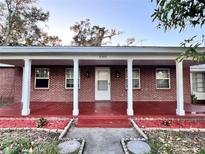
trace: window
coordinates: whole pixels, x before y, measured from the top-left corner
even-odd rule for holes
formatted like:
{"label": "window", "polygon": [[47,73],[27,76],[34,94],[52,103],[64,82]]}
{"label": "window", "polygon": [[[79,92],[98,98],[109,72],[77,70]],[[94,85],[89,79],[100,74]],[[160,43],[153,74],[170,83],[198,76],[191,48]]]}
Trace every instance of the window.
{"label": "window", "polygon": [[[140,69],[138,68],[133,68],[133,74],[132,72],[133,82],[133,88],[135,89],[139,89],[140,87]],[[127,81],[128,83],[127,74],[127,70],[126,68],[125,75],[125,85],[127,89]]]}
{"label": "window", "polygon": [[170,87],[170,70],[168,69],[156,69],[156,85],[157,89],[169,89]]}
{"label": "window", "polygon": [[49,68],[36,68],[35,71],[35,89],[48,89],[49,87]]}
{"label": "window", "polygon": [[[74,85],[74,79],[73,68],[66,68],[66,73],[65,77],[66,75],[65,82],[65,88],[68,89],[72,89]],[[79,70],[78,84],[79,88],[80,86],[80,72]]]}
{"label": "window", "polygon": [[205,92],[205,72],[195,72],[197,73],[192,73],[192,84],[193,90],[194,92],[203,93]]}

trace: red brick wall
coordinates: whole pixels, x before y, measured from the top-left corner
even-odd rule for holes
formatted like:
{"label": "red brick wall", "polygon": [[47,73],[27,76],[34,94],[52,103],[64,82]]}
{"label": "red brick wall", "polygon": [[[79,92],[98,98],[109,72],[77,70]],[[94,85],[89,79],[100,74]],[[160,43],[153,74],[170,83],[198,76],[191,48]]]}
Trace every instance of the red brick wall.
{"label": "red brick wall", "polygon": [[[133,93],[134,101],[176,101],[176,71],[175,66],[139,66],[140,67],[136,66],[136,67],[140,68],[140,89],[134,89]],[[111,91],[112,101],[126,101],[127,95],[127,91],[125,88],[125,67],[112,67],[112,79],[111,77],[112,86]],[[156,85],[155,72],[156,68],[170,68],[171,89],[156,89]],[[190,77],[189,79],[190,74],[189,70],[189,66],[188,65],[184,67],[184,88],[185,102],[190,102]],[[115,78],[115,72],[117,71],[121,72],[120,78]]]}
{"label": "red brick wall", "polygon": [[[171,76],[171,88],[162,90],[156,89],[155,70],[158,67],[163,68],[160,66],[140,66],[141,89],[134,89],[134,101],[176,101],[176,75],[175,66],[165,66],[165,68],[170,68]],[[34,89],[34,73],[35,67],[32,67],[32,72],[31,95],[31,101],[40,101],[71,102],[73,94],[71,89],[65,89],[65,66],[44,66],[50,68],[50,80],[49,89],[42,90]],[[95,100],[95,68],[91,66],[84,66],[80,68],[80,82],[79,97],[79,101],[84,102],[91,102]],[[126,101],[127,95],[127,91],[125,88],[125,66],[111,66],[111,101]],[[22,68],[16,68],[15,75],[15,88],[13,88],[15,93],[15,100],[20,102],[21,98]],[[184,69],[184,90],[185,102],[190,102],[190,77],[189,66],[185,64]],[[10,80],[1,80],[0,86],[7,84],[11,84]],[[2,74],[11,75],[11,73],[7,74],[4,69],[0,69],[1,73],[0,74],[0,79],[2,79]],[[116,79],[115,75],[116,71],[120,72],[120,77]],[[9,91],[4,88],[0,91],[0,97],[3,93],[2,91]],[[86,72],[89,71],[89,77],[86,77]],[[10,71],[14,73],[14,70]]]}
{"label": "red brick wall", "polygon": [[[31,94],[31,101],[47,101],[66,102],[71,102],[73,98],[73,94],[72,89],[65,89],[65,67],[61,66],[49,66],[50,69],[50,74],[49,89],[40,90],[34,88],[34,79],[35,69],[33,66],[32,71],[32,75]],[[80,82],[79,97],[79,101],[93,101],[94,99],[94,68],[92,67],[84,67],[80,69]],[[88,79],[85,75],[87,70],[88,71],[90,72],[90,76]],[[44,66],[47,67],[49,67],[48,66]]]}
{"label": "red brick wall", "polygon": [[15,78],[14,76],[15,81],[14,94],[15,98],[15,102],[20,102],[21,101],[22,89],[22,75],[23,69],[21,67],[17,67],[16,69],[15,67]]}
{"label": "red brick wall", "polygon": [[14,87],[15,83],[14,79],[15,73],[15,69],[13,68],[0,68],[0,98],[13,98],[14,96]]}
{"label": "red brick wall", "polygon": [[[175,70],[174,68],[169,66],[168,68],[170,68],[171,80],[171,88],[169,89],[156,89],[156,85],[155,72],[156,67],[150,66],[145,66],[141,67],[137,67],[140,68],[140,82],[141,86],[140,89],[134,89],[133,94],[135,102],[136,101],[175,101],[176,97],[175,88],[176,90],[175,84],[176,86],[175,74]],[[112,77],[112,100],[115,101],[126,101],[127,94],[127,90],[125,88],[125,84],[124,80],[125,76],[125,68],[119,68],[121,73],[121,77],[118,79],[114,78],[114,74]],[[114,87],[118,87],[118,89],[116,91]]]}
{"label": "red brick wall", "polygon": [[190,64],[188,63],[186,64],[184,64],[183,76],[184,82],[184,97],[185,103],[191,103],[191,96],[190,98],[191,93],[190,80]]}

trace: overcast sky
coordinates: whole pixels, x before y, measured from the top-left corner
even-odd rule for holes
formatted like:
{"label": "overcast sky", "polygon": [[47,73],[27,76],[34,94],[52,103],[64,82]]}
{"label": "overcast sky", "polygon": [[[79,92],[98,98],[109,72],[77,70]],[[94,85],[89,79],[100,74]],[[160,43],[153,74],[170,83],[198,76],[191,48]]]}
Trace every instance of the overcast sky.
{"label": "overcast sky", "polygon": [[173,30],[165,33],[162,29],[156,29],[156,23],[152,22],[151,14],[152,14],[155,7],[154,3],[151,3],[151,0],[39,0],[39,6],[46,10],[50,12],[50,16],[49,20],[47,24],[49,33],[59,36],[62,40],[64,45],[69,45],[73,35],[69,28],[72,25],[77,21],[86,20],[84,19],[89,18],[93,24],[104,26],[110,29],[113,28],[123,32],[123,34],[114,38],[113,43],[108,45],[116,45],[119,43],[123,45],[128,37],[133,37],[137,40],[135,45],[152,46],[178,46],[185,39],[197,34],[197,35],[201,35],[205,30],[200,28],[189,28],[180,34],[177,30]]}

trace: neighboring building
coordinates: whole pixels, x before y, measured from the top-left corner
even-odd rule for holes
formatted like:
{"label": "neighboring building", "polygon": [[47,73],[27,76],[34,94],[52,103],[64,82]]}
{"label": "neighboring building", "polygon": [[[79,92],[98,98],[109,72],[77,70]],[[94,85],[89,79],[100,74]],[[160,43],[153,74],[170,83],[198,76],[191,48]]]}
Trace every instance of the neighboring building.
{"label": "neighboring building", "polygon": [[[78,103],[89,102],[107,101],[112,103],[123,102],[127,101],[127,115],[134,115],[133,106],[134,102],[141,101],[177,102],[176,115],[185,115],[184,103],[191,103],[191,94],[195,94],[200,100],[205,100],[205,65],[198,65],[198,63],[188,60],[181,62],[176,61],[176,58],[186,49],[178,47],[0,47],[0,75],[0,97],[13,97],[15,102],[22,102],[22,115],[29,115],[30,111],[30,102],[73,102],[73,115],[79,115]],[[203,47],[201,50],[205,50]]]}

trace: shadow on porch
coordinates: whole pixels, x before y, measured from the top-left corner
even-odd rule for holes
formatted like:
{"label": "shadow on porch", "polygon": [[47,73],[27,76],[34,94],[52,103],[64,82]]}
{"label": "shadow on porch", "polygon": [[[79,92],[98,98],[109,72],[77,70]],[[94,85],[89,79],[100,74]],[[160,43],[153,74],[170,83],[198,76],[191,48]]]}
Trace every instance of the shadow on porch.
{"label": "shadow on porch", "polygon": [[[80,102],[79,105],[80,116],[126,116],[127,104],[126,102]],[[31,115],[30,113],[29,117],[42,117],[40,116],[47,117],[72,117],[72,103],[58,102],[31,102],[30,106],[31,110]],[[135,115],[133,116],[143,116],[147,117],[154,116],[175,116],[176,114],[176,102],[134,102],[133,105]],[[21,117],[21,104],[19,103],[15,103],[8,106],[1,108],[0,109],[0,117]],[[194,112],[204,113],[202,114],[205,115],[205,105],[195,106],[189,104],[185,104],[186,115],[194,115],[189,113]]]}

